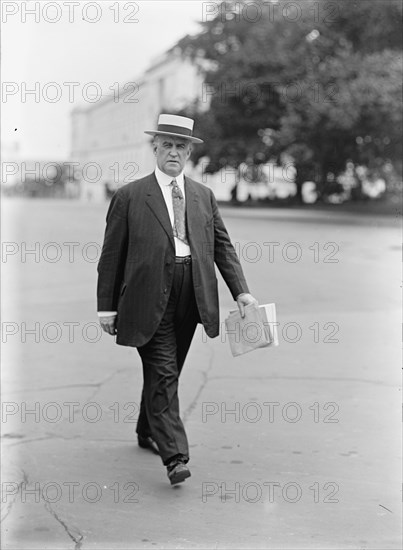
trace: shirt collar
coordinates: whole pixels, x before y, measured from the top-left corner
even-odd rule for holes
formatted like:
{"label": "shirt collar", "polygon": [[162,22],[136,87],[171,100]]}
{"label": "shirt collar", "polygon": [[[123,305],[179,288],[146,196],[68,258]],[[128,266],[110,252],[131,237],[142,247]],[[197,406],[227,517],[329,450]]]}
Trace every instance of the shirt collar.
{"label": "shirt collar", "polygon": [[174,177],[166,174],[160,170],[158,166],[156,166],[155,170],[155,174],[157,181],[160,186],[166,185],[164,186],[169,186],[174,178],[176,180],[178,184],[182,189],[184,186],[184,172],[182,171],[178,176]]}

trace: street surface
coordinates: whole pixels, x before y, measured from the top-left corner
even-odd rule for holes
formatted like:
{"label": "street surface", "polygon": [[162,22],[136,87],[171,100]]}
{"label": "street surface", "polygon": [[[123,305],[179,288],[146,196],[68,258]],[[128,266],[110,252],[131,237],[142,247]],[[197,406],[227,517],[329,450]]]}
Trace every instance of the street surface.
{"label": "street surface", "polygon": [[[159,458],[137,447],[134,433],[142,382],[140,362],[136,349],[117,346],[112,337],[100,333],[96,313],[96,263],[102,242],[107,205],[47,200],[3,199],[2,431],[3,453],[2,486],[2,549],[129,549],[133,548],[386,549],[401,548],[400,419],[400,227],[398,219],[315,212],[222,209],[227,228],[240,255],[250,289],[260,303],[276,302],[281,344],[232,359],[223,324],[220,337],[209,340],[199,326],[180,383],[181,408],[190,444],[192,478],[172,489]],[[222,323],[235,302],[218,274]]]}

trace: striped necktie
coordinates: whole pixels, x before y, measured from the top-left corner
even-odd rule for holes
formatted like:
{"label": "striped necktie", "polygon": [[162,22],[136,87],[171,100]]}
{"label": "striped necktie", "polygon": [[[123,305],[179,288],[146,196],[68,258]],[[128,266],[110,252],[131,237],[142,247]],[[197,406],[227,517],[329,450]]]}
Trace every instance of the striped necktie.
{"label": "striped necktie", "polygon": [[173,179],[171,183],[172,187],[172,197],[174,216],[173,235],[182,241],[186,244],[188,244],[187,236],[186,231],[185,208],[185,203],[183,195],[181,190],[178,185],[176,179]]}

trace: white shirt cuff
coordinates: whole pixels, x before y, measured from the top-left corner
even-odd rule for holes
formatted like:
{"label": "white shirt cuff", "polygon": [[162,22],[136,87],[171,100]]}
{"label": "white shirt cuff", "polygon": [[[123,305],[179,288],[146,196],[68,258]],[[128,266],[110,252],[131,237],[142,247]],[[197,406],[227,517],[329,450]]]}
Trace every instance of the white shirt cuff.
{"label": "white shirt cuff", "polygon": [[98,312],[98,317],[102,317],[113,316],[117,315],[117,312],[115,311],[102,311]]}

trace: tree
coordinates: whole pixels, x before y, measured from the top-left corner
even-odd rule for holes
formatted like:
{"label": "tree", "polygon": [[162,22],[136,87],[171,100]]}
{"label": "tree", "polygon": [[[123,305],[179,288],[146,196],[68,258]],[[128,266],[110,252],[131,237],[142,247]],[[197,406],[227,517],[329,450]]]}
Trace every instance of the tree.
{"label": "tree", "polygon": [[338,0],[330,2],[307,0],[301,3],[236,0],[225,0],[211,17],[202,23],[202,30],[198,35],[184,38],[179,44],[184,54],[191,56],[204,67],[205,81],[204,97],[181,113],[193,116],[206,139],[204,147],[195,154],[194,160],[206,154],[211,161],[208,170],[213,172],[226,165],[237,167],[247,159],[257,164],[280,158],[283,153],[291,155],[295,162],[298,197],[301,201],[302,182],[313,178],[324,190],[329,174],[336,176],[342,172],[349,160],[375,168],[390,161],[401,171],[401,54],[402,40],[400,32],[402,9],[400,1],[390,0]]}

